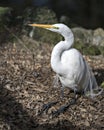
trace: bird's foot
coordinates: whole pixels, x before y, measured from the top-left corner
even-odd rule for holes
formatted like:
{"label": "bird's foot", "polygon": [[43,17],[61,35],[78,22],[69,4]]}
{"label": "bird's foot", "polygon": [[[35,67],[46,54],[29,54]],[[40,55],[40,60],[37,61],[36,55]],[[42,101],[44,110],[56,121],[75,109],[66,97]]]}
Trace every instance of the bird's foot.
{"label": "bird's foot", "polygon": [[66,105],[61,107],[57,110],[52,112],[52,116],[53,118],[56,117],[62,113],[64,113],[70,106],[75,104],[76,103],[76,99],[72,99],[74,100],[70,100],[72,101]]}
{"label": "bird's foot", "polygon": [[50,102],[46,104],[43,105],[41,111],[39,113],[40,116],[45,110],[47,114],[48,111],[49,109],[50,108],[58,103],[58,101],[54,102]]}

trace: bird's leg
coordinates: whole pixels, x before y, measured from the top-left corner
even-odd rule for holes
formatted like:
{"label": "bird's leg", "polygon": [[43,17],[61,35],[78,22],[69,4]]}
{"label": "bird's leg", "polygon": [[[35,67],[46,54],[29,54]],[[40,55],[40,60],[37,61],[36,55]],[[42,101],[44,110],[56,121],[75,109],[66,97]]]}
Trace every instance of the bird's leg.
{"label": "bird's leg", "polygon": [[60,98],[63,99],[64,97],[64,88],[65,87],[61,86]]}
{"label": "bird's leg", "polygon": [[75,104],[76,100],[71,100],[71,102],[66,105],[62,106],[56,111],[52,112],[52,117],[56,117],[62,113],[64,113],[70,106]]}
{"label": "bird's leg", "polygon": [[48,111],[49,109],[50,108],[58,103],[58,101],[54,102],[50,102],[46,104],[43,105],[41,110],[38,115],[41,115],[45,110],[47,114]]}
{"label": "bird's leg", "polygon": [[56,117],[62,113],[64,113],[70,106],[75,104],[78,97],[77,96],[76,91],[74,91],[75,96],[74,97],[69,103],[68,101],[68,104],[61,107],[56,111],[52,112],[52,117]]}
{"label": "bird's leg", "polygon": [[[41,110],[38,115],[41,115],[45,110],[47,114],[48,111],[49,109],[50,108],[58,103],[58,101],[54,101],[56,102],[50,102],[46,104],[43,105]],[[60,82],[59,82],[61,86],[61,90],[60,94],[61,92],[60,96],[61,94],[60,98],[63,99],[64,95],[64,88],[61,84]],[[56,75],[55,80],[55,84],[57,85],[59,79],[58,75]],[[49,91],[49,93],[50,93],[50,92]]]}

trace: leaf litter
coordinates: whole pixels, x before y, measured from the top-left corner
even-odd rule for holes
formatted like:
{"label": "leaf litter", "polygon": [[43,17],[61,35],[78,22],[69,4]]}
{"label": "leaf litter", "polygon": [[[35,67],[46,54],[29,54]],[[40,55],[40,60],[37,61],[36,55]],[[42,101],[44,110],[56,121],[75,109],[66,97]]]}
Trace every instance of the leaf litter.
{"label": "leaf litter", "polygon": [[[61,106],[68,103],[69,99],[70,101],[74,94],[67,89],[64,90],[64,97],[62,100],[60,97],[60,89],[58,81],[57,77],[51,68],[50,63],[50,59],[51,53],[53,46],[47,43],[38,43],[35,41],[26,37],[22,39],[24,43],[27,42],[29,47],[30,43],[32,47],[27,50],[20,46],[18,42],[14,44],[9,43],[4,45],[0,47],[1,51],[0,52],[0,89],[1,87],[0,94],[0,130],[37,130],[41,129],[46,130],[46,129],[67,130],[104,130],[104,92],[95,99],[90,99],[83,96],[80,96],[76,104],[72,106],[64,113],[55,118],[52,118],[51,113],[56,110]],[[104,56],[84,56],[92,68],[97,79],[98,84],[101,85],[102,82],[104,82]],[[54,101],[60,101],[49,110],[46,114],[45,111],[42,115],[38,115],[43,105],[49,102],[53,102]],[[56,77],[54,81],[54,76]]]}

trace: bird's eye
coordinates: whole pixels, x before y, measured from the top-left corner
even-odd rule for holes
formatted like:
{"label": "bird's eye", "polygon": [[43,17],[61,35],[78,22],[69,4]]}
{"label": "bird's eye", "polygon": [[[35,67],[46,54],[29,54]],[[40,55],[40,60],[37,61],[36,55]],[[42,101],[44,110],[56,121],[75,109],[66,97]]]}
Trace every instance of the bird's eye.
{"label": "bird's eye", "polygon": [[54,29],[59,29],[59,27],[54,26]]}

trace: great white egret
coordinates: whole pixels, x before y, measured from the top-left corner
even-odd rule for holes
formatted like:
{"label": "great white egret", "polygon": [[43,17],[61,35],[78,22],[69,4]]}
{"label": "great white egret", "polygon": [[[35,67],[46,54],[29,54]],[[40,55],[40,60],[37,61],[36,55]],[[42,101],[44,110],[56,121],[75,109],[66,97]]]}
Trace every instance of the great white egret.
{"label": "great white egret", "polygon": [[102,91],[102,90],[95,93],[95,90],[98,90],[99,88],[97,84],[96,80],[93,73],[91,69],[81,54],[77,49],[73,48],[74,41],[74,37],[72,32],[70,28],[63,24],[59,23],[57,24],[50,25],[36,24],[28,24],[31,26],[39,27],[44,28],[57,33],[61,34],[64,38],[64,40],[57,43],[55,47],[53,49],[51,56],[51,66],[54,72],[55,72],[59,75],[58,76],[63,88],[66,87],[70,88],[76,92],[82,92],[86,95],[93,97],[99,95]]}
{"label": "great white egret", "polygon": [[57,73],[61,83],[63,87],[68,87],[74,90],[75,91],[82,92],[83,90],[84,94],[88,94],[91,96],[95,96],[101,94],[99,93],[95,94],[94,91],[94,90],[98,89],[98,86],[95,78],[93,73],[91,69],[81,54],[77,49],[72,48],[74,41],[74,37],[72,32],[70,28],[69,29],[66,25],[59,23],[57,24],[50,25],[34,24],[28,24],[31,26],[39,27],[48,29],[48,30],[59,33],[60,34],[64,37],[65,40],[64,41],[60,41],[53,49],[51,56],[51,66],[53,70]]}

